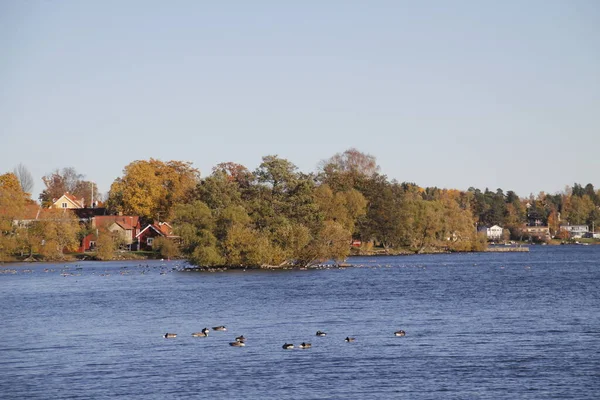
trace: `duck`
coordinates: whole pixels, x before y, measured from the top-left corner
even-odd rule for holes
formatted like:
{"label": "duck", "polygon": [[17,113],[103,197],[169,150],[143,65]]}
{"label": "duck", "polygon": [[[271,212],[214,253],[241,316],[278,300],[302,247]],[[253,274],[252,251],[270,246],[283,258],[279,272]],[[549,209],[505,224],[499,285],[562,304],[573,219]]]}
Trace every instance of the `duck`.
{"label": "duck", "polygon": [[355,340],[355,338],[351,337],[346,337],[345,340],[347,342],[354,342]]}
{"label": "duck", "polygon": [[294,347],[294,345],[292,344],[286,343],[281,347],[284,349],[293,349]]}
{"label": "duck", "polygon": [[316,336],[326,336],[326,333],[322,331],[320,331],[320,330],[316,332]]}
{"label": "duck", "polygon": [[208,336],[208,332],[204,332],[204,330],[200,332],[196,332],[192,333],[192,336],[195,337],[206,337]]}
{"label": "duck", "polygon": [[401,330],[394,332],[394,335],[399,337],[404,336],[405,336],[406,332],[405,334],[405,331]]}
{"label": "duck", "polygon": [[177,336],[177,334],[175,333],[165,333],[164,338],[176,338]]}
{"label": "duck", "polygon": [[306,343],[304,342],[300,344],[299,348],[302,349],[307,349],[312,347],[311,343]]}
{"label": "duck", "polygon": [[230,342],[229,345],[235,347],[244,347],[245,345],[245,343],[240,341],[236,341],[234,342]]}
{"label": "duck", "polygon": [[243,335],[236,337],[236,341],[238,342],[245,343],[246,339]]}
{"label": "duck", "polygon": [[225,331],[227,330],[225,326],[218,326],[211,328],[216,331]]}

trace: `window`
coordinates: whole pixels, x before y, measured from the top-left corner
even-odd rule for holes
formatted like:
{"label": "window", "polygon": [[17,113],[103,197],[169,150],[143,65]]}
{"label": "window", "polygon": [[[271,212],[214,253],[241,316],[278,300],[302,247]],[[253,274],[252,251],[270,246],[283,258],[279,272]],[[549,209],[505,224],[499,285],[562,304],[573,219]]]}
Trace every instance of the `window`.
{"label": "window", "polygon": [[61,205],[62,208],[67,208],[68,206],[66,202],[63,202]]}
{"label": "window", "polygon": [[149,237],[148,237],[146,241],[147,241],[147,245],[150,246],[154,245],[153,244],[153,239],[155,238]]}

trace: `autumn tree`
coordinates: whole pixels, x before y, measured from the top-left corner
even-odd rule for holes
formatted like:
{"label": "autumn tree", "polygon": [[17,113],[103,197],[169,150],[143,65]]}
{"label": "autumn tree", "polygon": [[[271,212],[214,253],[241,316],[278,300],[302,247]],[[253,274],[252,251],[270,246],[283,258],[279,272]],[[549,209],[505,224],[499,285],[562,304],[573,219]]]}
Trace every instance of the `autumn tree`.
{"label": "autumn tree", "polygon": [[163,237],[159,237],[154,240],[153,244],[153,248],[157,251],[162,258],[168,259],[178,257],[180,253],[178,245],[171,239]]}
{"label": "autumn tree", "polygon": [[565,204],[564,213],[564,220],[565,218],[570,225],[579,225],[588,224],[591,220],[592,213],[597,209],[593,202],[587,194],[581,196],[571,195],[570,201]]}
{"label": "autumn tree", "polygon": [[347,258],[350,252],[351,233],[340,224],[334,221],[324,221],[319,230],[308,245],[300,249],[296,257],[296,264],[302,266],[308,266],[329,260],[339,263]]}
{"label": "autumn tree", "polygon": [[320,162],[318,168],[321,182],[328,184],[334,191],[343,190],[347,190],[351,188],[357,188],[359,181],[373,177],[380,169],[376,162],[376,158],[369,154],[363,153],[354,148],[351,148],[342,153],[338,153],[330,158]]}
{"label": "autumn tree", "polygon": [[212,174],[224,174],[227,178],[227,180],[237,183],[241,188],[247,188],[251,183],[254,177],[252,173],[243,165],[232,162],[224,162],[216,165],[212,170]]}
{"label": "autumn tree", "polygon": [[469,208],[462,208],[459,202],[460,197],[456,192],[452,191],[443,190],[439,198],[443,208],[443,215],[442,219],[443,225],[443,230],[440,238],[444,247],[451,251],[482,251],[486,246],[487,239],[482,242],[476,231],[475,226],[474,219]]}
{"label": "autumn tree", "polygon": [[27,195],[23,191],[14,172],[0,175],[0,261],[8,261],[18,248],[18,226],[15,225],[14,221],[18,220],[22,217],[26,204]]}
{"label": "autumn tree", "polygon": [[14,193],[23,193],[21,186],[17,177],[14,173],[11,172],[0,175],[0,189],[8,190]]}
{"label": "autumn tree", "polygon": [[402,230],[405,244],[412,250],[418,253],[423,252],[426,248],[434,247],[439,243],[443,229],[443,205],[438,201],[428,201],[418,198],[412,198],[403,203],[403,209],[404,229]]}
{"label": "autumn tree", "polygon": [[113,212],[120,212],[131,215],[136,215],[148,219],[157,219],[168,220],[172,215],[171,211],[175,204],[187,202],[191,200],[199,178],[199,171],[191,166],[191,162],[172,161],[164,162],[150,158],[150,160],[141,160],[135,161],[126,166],[121,177],[116,179],[111,186],[108,199],[108,208]]}
{"label": "autumn tree", "polygon": [[355,189],[351,189],[343,192],[338,192],[334,193],[326,183],[316,188],[314,193],[316,202],[326,221],[327,220],[335,221],[339,223],[350,232],[354,233],[357,220],[366,214],[367,201],[363,195]]}
{"label": "autumn tree", "polygon": [[67,192],[78,198],[87,199],[86,205],[90,205],[94,202],[100,200],[101,196],[95,183],[84,179],[85,175],[79,173],[72,167],[66,167],[61,170],[57,169],[51,173],[47,174],[42,178],[45,188],[39,196],[42,206],[47,207],[51,206],[53,202]]}
{"label": "autumn tree", "polygon": [[76,250],[79,244],[78,237],[78,233],[80,228],[78,219],[70,212],[60,209],[51,209],[45,211],[43,219],[34,222],[32,229],[37,233],[33,236],[36,241],[40,239],[40,244],[38,248],[39,253],[47,260],[56,260],[64,258],[64,252],[71,252]]}
{"label": "autumn tree", "polygon": [[106,261],[114,259],[115,252],[117,249],[117,245],[115,235],[111,232],[106,229],[102,229],[98,231],[98,235],[96,243],[96,257],[100,260]]}

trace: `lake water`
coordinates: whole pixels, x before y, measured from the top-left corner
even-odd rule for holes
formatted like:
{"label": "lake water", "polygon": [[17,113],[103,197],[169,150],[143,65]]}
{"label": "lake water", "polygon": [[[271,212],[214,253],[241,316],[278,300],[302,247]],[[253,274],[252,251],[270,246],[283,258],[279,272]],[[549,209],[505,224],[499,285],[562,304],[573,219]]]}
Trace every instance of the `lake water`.
{"label": "lake water", "polygon": [[[116,397],[138,399],[204,398],[249,399],[450,399],[595,399],[600,397],[600,246],[533,247],[530,253],[491,253],[350,258],[355,268],[275,271],[180,272],[183,262],[87,262],[63,264],[9,264],[0,266],[0,398],[11,399],[111,399]],[[227,332],[211,331],[208,338],[193,338],[190,333],[218,325],[227,325]],[[282,350],[283,343],[312,342],[312,349]],[[248,340],[245,348],[232,347],[227,344],[242,333]],[[165,332],[178,333],[177,339],[164,339]],[[395,337],[393,332],[402,328],[407,336]],[[315,337],[316,330],[327,331],[327,337]],[[345,343],[346,336],[356,337],[356,342]]]}

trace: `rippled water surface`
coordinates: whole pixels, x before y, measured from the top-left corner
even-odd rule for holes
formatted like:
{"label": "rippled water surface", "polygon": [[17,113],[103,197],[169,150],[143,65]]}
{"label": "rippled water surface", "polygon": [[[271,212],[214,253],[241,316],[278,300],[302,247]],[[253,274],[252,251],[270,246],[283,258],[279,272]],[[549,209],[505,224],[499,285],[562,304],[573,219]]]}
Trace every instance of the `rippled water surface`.
{"label": "rippled water surface", "polygon": [[[182,262],[90,262],[63,264],[16,264],[0,266],[0,397],[10,399],[44,399],[113,398],[166,399],[170,398],[285,399],[437,399],[442,398],[515,399],[594,399],[600,397],[600,246],[533,247],[531,253],[493,253],[357,258],[348,260],[357,268],[277,271],[181,272]],[[211,331],[208,338],[193,338],[190,333],[218,325],[227,325],[227,332]],[[312,349],[282,350],[284,342],[298,344],[311,341]],[[247,346],[240,349],[227,345],[242,333],[247,339]],[[165,332],[177,332],[177,339],[164,339]],[[407,336],[395,337],[393,332],[402,328]],[[327,337],[315,337],[316,330],[327,331]],[[348,335],[357,338],[352,344],[343,341]]]}

